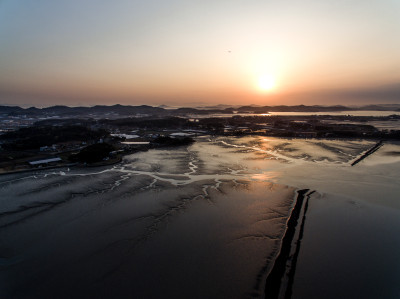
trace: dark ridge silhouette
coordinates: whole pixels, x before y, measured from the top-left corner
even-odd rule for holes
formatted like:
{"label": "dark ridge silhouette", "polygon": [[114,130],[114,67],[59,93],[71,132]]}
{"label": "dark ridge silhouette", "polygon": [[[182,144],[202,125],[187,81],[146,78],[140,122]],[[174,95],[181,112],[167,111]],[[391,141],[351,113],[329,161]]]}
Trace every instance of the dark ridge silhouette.
{"label": "dark ridge silhouette", "polygon": [[179,128],[189,124],[188,120],[183,118],[175,117],[156,118],[152,117],[145,117],[143,118],[124,118],[112,120],[99,120],[99,124],[104,124],[111,125],[119,127],[127,127],[150,128]]}
{"label": "dark ridge silhouette", "polygon": [[260,106],[248,105],[235,108],[223,106],[216,106],[211,109],[183,107],[172,109],[166,109],[162,107],[155,107],[146,105],[134,106],[117,104],[112,106],[102,105],[98,105],[91,107],[71,107],[60,105],[43,108],[29,107],[31,108],[23,108],[16,106],[0,106],[0,114],[11,116],[19,116],[23,115],[30,116],[83,116],[88,117],[92,115],[104,114],[124,116],[141,115],[157,115],[159,116],[195,114],[201,115],[214,114],[230,114],[236,111],[240,113],[257,113],[280,112],[334,112],[343,111],[366,110],[391,111],[398,111],[398,106],[392,105],[372,105],[357,107],[350,107],[338,105],[331,106],[307,105],[300,105],[288,106],[284,105],[274,106]]}

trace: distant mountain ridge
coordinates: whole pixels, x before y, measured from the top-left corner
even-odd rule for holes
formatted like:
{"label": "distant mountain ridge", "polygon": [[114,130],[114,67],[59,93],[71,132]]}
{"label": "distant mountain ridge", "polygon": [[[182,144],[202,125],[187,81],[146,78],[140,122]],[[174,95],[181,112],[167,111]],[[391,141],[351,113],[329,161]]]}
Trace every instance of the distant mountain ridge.
{"label": "distant mountain ridge", "polygon": [[163,108],[149,106],[145,105],[137,106],[126,106],[117,104],[110,106],[102,105],[98,105],[91,107],[71,107],[59,105],[43,108],[30,107],[25,109],[17,106],[0,106],[0,114],[17,115],[58,115],[62,116],[69,115],[79,115],[102,114],[113,113],[126,116],[133,114],[162,114],[167,112],[167,110]]}
{"label": "distant mountain ridge", "polygon": [[197,114],[201,115],[212,114],[252,113],[285,112],[333,112],[346,111],[365,110],[388,111],[400,111],[400,105],[391,105],[387,104],[377,105],[369,105],[358,107],[350,107],[339,105],[329,106],[311,105],[300,105],[288,106],[284,105],[274,106],[258,106],[252,105],[236,107],[238,106],[220,105],[210,106],[206,108],[194,108],[186,107],[170,109],[145,105],[135,106],[117,104],[112,106],[98,105],[91,107],[72,107],[59,105],[43,108],[29,107],[31,108],[22,108],[18,106],[0,106],[0,114],[11,116],[23,116],[21,115],[32,116],[83,116],[88,117],[101,115],[105,116],[110,115],[128,116],[147,115],[170,116],[179,116],[191,114]]}

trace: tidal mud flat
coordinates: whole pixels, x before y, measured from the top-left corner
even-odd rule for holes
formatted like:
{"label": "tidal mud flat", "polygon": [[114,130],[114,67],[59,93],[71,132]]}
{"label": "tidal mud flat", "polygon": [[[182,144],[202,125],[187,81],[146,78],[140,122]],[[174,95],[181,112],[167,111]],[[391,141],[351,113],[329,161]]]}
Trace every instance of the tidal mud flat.
{"label": "tidal mud flat", "polygon": [[[178,187],[173,186],[169,183],[151,185],[154,181],[136,177],[127,179],[113,189],[112,177],[102,177],[108,181],[88,191],[71,191],[71,181],[60,181],[55,178],[45,180],[46,184],[28,193],[37,192],[38,199],[33,203],[2,214],[2,269],[3,293],[11,297],[45,297],[104,296],[158,298],[166,294],[170,297],[181,298],[194,295],[201,297],[233,297],[237,294],[248,295],[262,292],[262,280],[278,249],[294,195],[294,188],[271,183],[243,181],[201,181]],[[55,200],[53,187],[57,189],[57,196],[64,199]],[[133,190],[131,180],[137,185]],[[81,177],[75,184],[85,180]]]}
{"label": "tidal mud flat", "polygon": [[[296,270],[291,282],[293,287],[292,298],[300,298],[308,288],[300,287],[310,284],[315,272],[309,254],[319,248],[320,237],[315,239],[313,229],[320,227],[321,219],[312,215],[331,201],[337,203],[360,202],[364,205],[382,207],[393,212],[400,206],[396,201],[399,158],[397,144],[384,144],[377,152],[353,167],[349,164],[374,144],[369,141],[310,140],[251,137],[214,139],[206,136],[190,146],[171,150],[159,149],[127,156],[121,164],[99,169],[78,170],[66,169],[0,177],[0,293],[6,298],[65,298],[80,297],[205,298],[264,298],[266,281],[282,248],[282,243],[299,189],[317,190],[310,199]],[[341,228],[348,233],[345,245],[357,247],[357,233],[342,222]],[[327,232],[344,215],[340,208],[331,220],[324,223],[319,233]],[[395,223],[381,217],[382,230]],[[388,232],[375,240],[388,240],[396,236]],[[393,255],[398,245],[391,243],[389,252]],[[338,234],[330,236],[339,244],[342,237]],[[341,256],[333,254],[326,258],[340,260]],[[336,282],[326,285],[325,289],[333,288]],[[366,219],[359,217],[359,228]],[[398,227],[391,229],[395,235],[398,231]],[[296,248],[297,233],[292,248]],[[348,263],[350,270],[357,265]],[[380,200],[379,194],[384,194],[385,198]],[[375,246],[372,250],[383,251]]]}

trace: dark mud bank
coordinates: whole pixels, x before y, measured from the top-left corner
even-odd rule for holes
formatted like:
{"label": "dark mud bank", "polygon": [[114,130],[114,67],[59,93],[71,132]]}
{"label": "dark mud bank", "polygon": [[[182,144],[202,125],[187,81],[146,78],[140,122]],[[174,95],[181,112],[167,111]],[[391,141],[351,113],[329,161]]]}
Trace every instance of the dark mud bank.
{"label": "dark mud bank", "polygon": [[281,248],[273,267],[266,280],[265,289],[265,298],[291,298],[293,280],[298,256],[302,239],[309,198],[311,194],[315,192],[308,189],[297,190],[297,196],[295,205],[287,222],[286,231],[282,240]]}

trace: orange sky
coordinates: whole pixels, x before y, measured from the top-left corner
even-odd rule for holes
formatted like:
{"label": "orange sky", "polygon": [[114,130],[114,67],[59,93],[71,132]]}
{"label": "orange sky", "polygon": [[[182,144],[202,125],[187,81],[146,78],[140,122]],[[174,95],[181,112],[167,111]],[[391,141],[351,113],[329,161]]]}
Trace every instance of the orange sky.
{"label": "orange sky", "polygon": [[[283,3],[260,1],[166,1],[67,1],[60,3],[48,0],[37,1],[5,1],[0,2],[0,104],[14,104],[44,106],[55,104],[78,105],[113,104],[158,104],[188,105],[217,103],[270,105],[283,104],[319,104],[400,103],[400,21],[398,17],[400,2],[395,0],[369,1],[287,1]],[[267,90],[260,89],[259,82],[264,76],[275,83]]]}

